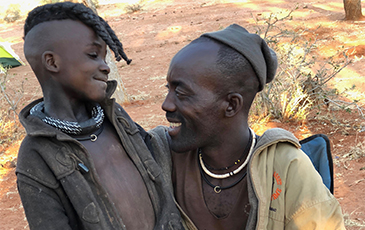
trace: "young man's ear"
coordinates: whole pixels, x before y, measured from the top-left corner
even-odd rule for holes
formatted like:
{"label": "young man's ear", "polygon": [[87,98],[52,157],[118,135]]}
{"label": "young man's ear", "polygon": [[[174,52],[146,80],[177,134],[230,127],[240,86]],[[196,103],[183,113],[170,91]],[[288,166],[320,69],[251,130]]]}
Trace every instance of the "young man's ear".
{"label": "young man's ear", "polygon": [[59,66],[58,57],[54,52],[50,51],[45,51],[42,55],[42,63],[45,68],[49,71],[52,72],[58,72],[59,70]]}
{"label": "young man's ear", "polygon": [[241,94],[237,93],[231,93],[227,95],[227,101],[228,103],[225,112],[226,117],[232,117],[236,115],[243,107],[243,98]]}

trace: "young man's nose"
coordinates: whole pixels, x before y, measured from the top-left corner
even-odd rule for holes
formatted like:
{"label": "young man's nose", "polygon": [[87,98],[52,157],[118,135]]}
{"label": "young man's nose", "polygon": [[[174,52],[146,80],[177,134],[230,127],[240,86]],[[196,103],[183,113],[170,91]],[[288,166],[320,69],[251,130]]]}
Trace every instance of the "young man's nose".
{"label": "young man's nose", "polygon": [[100,71],[104,73],[105,74],[109,74],[110,73],[110,69],[108,65],[104,60],[100,67]]}

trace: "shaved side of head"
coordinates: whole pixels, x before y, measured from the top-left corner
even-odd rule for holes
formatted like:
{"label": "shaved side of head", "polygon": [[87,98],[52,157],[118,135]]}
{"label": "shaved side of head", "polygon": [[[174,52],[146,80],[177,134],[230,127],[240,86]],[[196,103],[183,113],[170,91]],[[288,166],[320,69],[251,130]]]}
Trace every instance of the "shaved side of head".
{"label": "shaved side of head", "polygon": [[36,75],[39,81],[41,82],[43,78],[43,73],[42,69],[43,64],[42,57],[43,53],[47,51],[54,51],[54,43],[57,41],[54,39],[57,35],[57,31],[51,27],[53,27],[55,22],[46,22],[40,24],[36,26],[25,36],[24,41],[24,51],[25,57]]}

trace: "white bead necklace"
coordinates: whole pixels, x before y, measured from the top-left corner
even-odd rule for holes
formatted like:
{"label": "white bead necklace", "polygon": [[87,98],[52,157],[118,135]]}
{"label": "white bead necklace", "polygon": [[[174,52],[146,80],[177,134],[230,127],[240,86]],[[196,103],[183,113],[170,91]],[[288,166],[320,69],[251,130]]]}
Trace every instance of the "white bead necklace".
{"label": "white bead necklace", "polygon": [[209,171],[204,164],[201,153],[199,153],[199,161],[204,172],[208,175],[213,178],[220,179],[224,179],[230,177],[239,173],[247,164],[253,152],[254,151],[252,151],[255,145],[256,140],[256,136],[254,132],[251,128],[248,129],[251,131],[252,137],[252,141],[250,149],[246,159],[242,165],[240,166],[235,170],[234,171],[223,174],[216,174]]}

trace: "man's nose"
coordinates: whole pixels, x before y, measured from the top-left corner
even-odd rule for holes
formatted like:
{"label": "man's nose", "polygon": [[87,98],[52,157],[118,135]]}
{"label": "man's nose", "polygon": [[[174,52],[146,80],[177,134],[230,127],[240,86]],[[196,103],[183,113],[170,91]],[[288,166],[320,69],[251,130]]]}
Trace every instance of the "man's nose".
{"label": "man's nose", "polygon": [[166,97],[163,103],[162,104],[162,109],[167,112],[173,112],[177,109],[176,108],[174,101],[170,92],[166,95]]}

